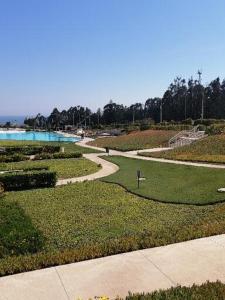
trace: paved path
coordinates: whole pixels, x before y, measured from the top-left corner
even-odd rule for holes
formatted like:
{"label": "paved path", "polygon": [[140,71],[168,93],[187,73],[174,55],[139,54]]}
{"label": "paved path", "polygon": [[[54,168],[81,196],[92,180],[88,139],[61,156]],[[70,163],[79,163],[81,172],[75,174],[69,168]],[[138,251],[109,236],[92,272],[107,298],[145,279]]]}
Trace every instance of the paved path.
{"label": "paved path", "polygon": [[88,180],[93,180],[111,175],[112,174],[119,170],[119,167],[116,165],[101,158],[99,154],[93,153],[95,154],[83,154],[83,158],[84,157],[96,163],[97,164],[101,164],[102,167],[101,168],[98,172],[88,175],[80,177],[71,178],[67,179],[62,179],[57,181],[57,185],[64,185],[69,183],[82,182]]}
{"label": "paved path", "polygon": [[191,285],[194,283],[199,284],[208,280],[213,281],[220,280],[225,283],[225,235],[220,235],[166,246],[143,250],[76,263],[39,270],[0,278],[0,300],[63,300],[75,300],[79,297],[85,300],[96,296],[107,295],[110,299],[114,298],[118,295],[125,297],[129,291],[136,292],[149,292],[161,288],[163,289],[178,285]]}
{"label": "paved path", "polygon": [[[225,169],[225,164],[202,163],[185,161],[173,160],[158,158],[157,158],[142,156],[137,155],[136,151],[131,151],[125,152],[113,150],[110,150],[110,155],[117,155],[126,157],[130,158],[134,158],[142,160],[154,161],[159,162],[176,164],[183,165],[195,166],[200,167],[216,168],[221,169]],[[77,144],[84,147],[90,148],[101,151],[105,151],[105,149],[91,146],[87,145],[88,142],[94,140],[90,138],[85,138],[85,139],[78,143]],[[159,149],[164,150],[168,150],[168,148],[155,148],[151,149],[146,149],[149,151],[142,150],[137,151],[139,152],[152,152],[159,151]],[[102,152],[100,155],[104,155]]]}

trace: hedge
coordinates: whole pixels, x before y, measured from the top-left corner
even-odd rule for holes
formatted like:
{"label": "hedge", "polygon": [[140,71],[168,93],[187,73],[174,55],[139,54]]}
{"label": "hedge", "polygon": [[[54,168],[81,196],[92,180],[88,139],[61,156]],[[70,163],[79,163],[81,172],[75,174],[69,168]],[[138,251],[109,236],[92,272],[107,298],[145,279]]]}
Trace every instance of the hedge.
{"label": "hedge", "polygon": [[43,153],[35,155],[34,160],[38,160],[51,159],[63,159],[74,158],[78,158],[82,157],[82,153],[78,152],[74,152],[64,153],[60,152],[58,153],[52,153],[54,154],[47,153]]}
{"label": "hedge", "polygon": [[12,155],[0,155],[0,163],[5,162],[5,163],[12,162],[17,162],[22,161],[30,159],[24,155],[20,154],[14,154]]}
{"label": "hedge", "polygon": [[0,174],[0,182],[2,182],[6,191],[21,190],[36,188],[50,187],[54,187],[56,183],[57,179],[56,172],[54,172],[43,170],[36,170],[34,171],[18,172],[10,173],[6,173]]}
{"label": "hedge", "polygon": [[6,155],[10,155],[16,153],[14,152],[20,153],[26,155],[33,155],[44,152],[47,153],[52,153],[59,152],[60,150],[60,146],[48,145],[44,145],[42,146],[11,146],[1,147]]}

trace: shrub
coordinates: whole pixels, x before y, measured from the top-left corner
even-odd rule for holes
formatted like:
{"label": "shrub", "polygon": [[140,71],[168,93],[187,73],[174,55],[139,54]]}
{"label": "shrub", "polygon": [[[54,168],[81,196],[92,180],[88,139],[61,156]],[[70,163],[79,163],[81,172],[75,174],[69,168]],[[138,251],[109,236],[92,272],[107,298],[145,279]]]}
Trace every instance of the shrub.
{"label": "shrub", "polygon": [[82,154],[79,152],[64,153],[60,152],[62,153],[58,152],[60,153],[54,153],[53,156],[54,159],[58,159],[71,158],[78,158],[82,157]]}
{"label": "shrub", "polygon": [[141,132],[142,131],[150,129],[150,125],[148,124],[141,124],[140,127]]}
{"label": "shrub", "polygon": [[56,177],[56,172],[52,172],[44,170],[40,170],[42,171],[30,171],[22,172],[6,173],[0,174],[0,180],[4,185],[6,191],[18,190],[22,190],[36,188],[50,187],[54,187],[56,183],[57,178]]}
{"label": "shrub", "polygon": [[39,146],[35,146],[29,145],[31,146],[10,146],[4,147],[4,151],[6,155],[10,155],[15,153],[20,153],[26,155],[33,155],[38,154],[43,152],[48,153],[60,152],[60,146],[48,145]]}
{"label": "shrub", "polygon": [[0,155],[0,162],[6,162],[4,163],[13,162],[17,162],[22,161],[30,159],[29,158],[21,154],[14,154],[12,155]]}
{"label": "shrub", "polygon": [[52,153],[54,154],[48,153],[43,153],[35,155],[34,160],[38,160],[53,159],[65,159],[74,158],[78,158],[82,157],[82,154],[79,152],[74,152],[64,153],[60,152],[58,153]]}
{"label": "shrub", "polygon": [[0,182],[0,197],[2,197],[4,193],[5,190],[4,185],[4,184]]}

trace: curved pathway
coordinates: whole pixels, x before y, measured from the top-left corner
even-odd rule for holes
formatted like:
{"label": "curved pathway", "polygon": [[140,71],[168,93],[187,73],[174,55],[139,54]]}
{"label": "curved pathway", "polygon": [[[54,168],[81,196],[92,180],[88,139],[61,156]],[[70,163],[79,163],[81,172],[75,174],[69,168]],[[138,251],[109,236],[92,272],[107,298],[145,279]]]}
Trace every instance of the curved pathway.
{"label": "curved pathway", "polygon": [[[169,163],[182,165],[186,165],[200,167],[216,168],[221,169],[225,169],[225,164],[204,163],[193,162],[187,161],[171,160],[167,159],[157,158],[142,156],[137,155],[137,151],[131,151],[125,152],[113,150],[110,150],[110,155],[116,155],[143,160],[153,161],[165,163]],[[101,151],[105,151],[105,149],[92,146],[86,144],[90,141],[93,141],[93,139],[87,138],[77,143],[77,145],[79,145],[83,147],[89,148]],[[139,152],[149,152],[153,150],[152,152],[167,150],[169,150],[169,148],[155,148],[153,149],[139,150]],[[97,154],[100,155],[104,155],[104,153],[100,153],[102,154]]]}
{"label": "curved pathway", "polygon": [[61,185],[65,185],[69,183],[81,182],[86,181],[93,180],[111,175],[112,174],[119,170],[119,167],[116,165],[99,157],[99,156],[103,154],[98,154],[95,153],[91,154],[83,154],[83,157],[92,161],[96,163],[97,164],[101,164],[101,168],[98,172],[88,175],[80,177],[71,178],[67,179],[62,179],[58,180],[56,185],[58,186]]}
{"label": "curved pathway", "polygon": [[[105,160],[100,157],[107,155],[104,148],[87,145],[87,143],[94,140],[90,138],[85,138],[81,141],[76,143],[77,145],[91,149],[97,150],[101,151],[98,153],[83,154],[83,157],[101,165],[101,168],[98,172],[84,176],[65,179],[59,179],[56,184],[57,186],[61,185],[65,185],[69,183],[81,182],[86,181],[93,180],[105,177],[110,175],[118,171],[119,167],[115,164],[111,162]],[[184,161],[156,158],[143,156],[139,156],[137,151],[131,151],[125,152],[113,150],[110,150],[110,155],[127,157],[128,158],[133,158],[142,160],[151,161],[174,164],[191,166],[200,167],[212,168],[221,169],[225,169],[225,164],[201,163]],[[138,150],[141,152],[151,151],[154,152],[158,151],[169,150],[169,148],[156,148],[152,149]]]}

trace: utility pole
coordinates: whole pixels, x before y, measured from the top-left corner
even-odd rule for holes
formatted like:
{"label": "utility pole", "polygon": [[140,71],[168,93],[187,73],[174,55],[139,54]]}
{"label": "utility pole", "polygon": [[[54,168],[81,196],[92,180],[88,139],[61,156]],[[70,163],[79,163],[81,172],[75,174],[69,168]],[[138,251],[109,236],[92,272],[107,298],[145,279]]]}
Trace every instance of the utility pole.
{"label": "utility pole", "polygon": [[[204,119],[204,86],[202,89],[202,94],[201,109],[201,119]],[[199,69],[197,73],[199,77],[199,85],[201,85],[202,76],[201,78],[202,73]]]}
{"label": "utility pole", "polygon": [[187,116],[187,102],[186,104],[187,100],[187,90],[185,90],[185,121],[187,117],[186,114]]}
{"label": "utility pole", "polygon": [[133,105],[133,125],[135,121],[135,110]]}
{"label": "utility pole", "polygon": [[162,123],[162,100],[161,98],[160,109],[160,123]]}

